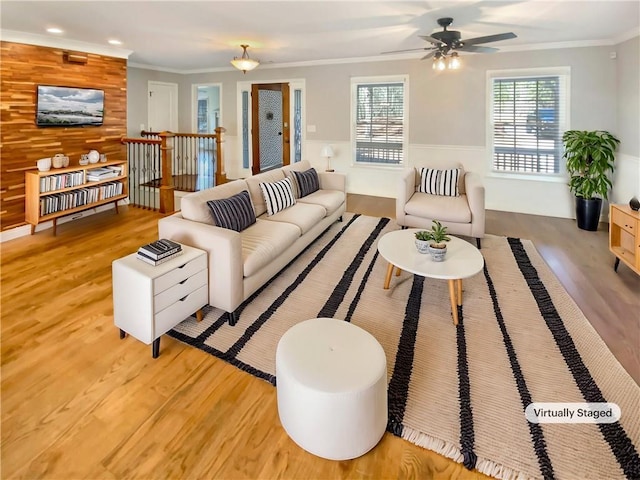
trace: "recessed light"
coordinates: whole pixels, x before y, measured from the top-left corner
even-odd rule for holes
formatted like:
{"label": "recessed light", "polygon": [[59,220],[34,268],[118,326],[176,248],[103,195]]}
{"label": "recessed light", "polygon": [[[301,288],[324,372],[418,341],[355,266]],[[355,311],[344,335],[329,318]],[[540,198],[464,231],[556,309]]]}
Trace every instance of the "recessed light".
{"label": "recessed light", "polygon": [[110,39],[112,40],[108,40],[108,43],[112,45],[121,45],[122,43],[121,41],[114,39]]}
{"label": "recessed light", "polygon": [[51,28],[47,28],[47,32],[57,34],[63,33],[63,30],[62,30],[58,28],[53,27]]}

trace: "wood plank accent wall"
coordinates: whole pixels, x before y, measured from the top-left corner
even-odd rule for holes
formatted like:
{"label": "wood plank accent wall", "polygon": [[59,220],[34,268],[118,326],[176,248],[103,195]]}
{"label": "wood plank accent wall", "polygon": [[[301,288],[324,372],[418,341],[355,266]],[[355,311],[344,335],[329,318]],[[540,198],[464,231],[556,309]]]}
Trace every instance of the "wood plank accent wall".
{"label": "wood plank accent wall", "polygon": [[[65,62],[63,49],[6,42],[0,42],[0,229],[5,230],[25,224],[25,170],[36,169],[36,162],[39,158],[50,157],[58,153],[69,155],[71,166],[79,164],[80,155],[94,149],[106,154],[110,160],[126,159],[126,150],[119,140],[126,135],[127,113],[127,59],[81,53],[87,57],[86,65]],[[36,127],[36,91],[38,85],[48,85],[102,89],[105,93],[105,113],[103,126],[98,127]]]}

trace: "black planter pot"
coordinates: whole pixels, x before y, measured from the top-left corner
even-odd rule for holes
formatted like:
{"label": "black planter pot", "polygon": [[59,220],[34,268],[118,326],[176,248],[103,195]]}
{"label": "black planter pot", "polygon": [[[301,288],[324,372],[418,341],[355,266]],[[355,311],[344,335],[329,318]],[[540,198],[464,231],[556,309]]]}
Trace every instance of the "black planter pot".
{"label": "black planter pot", "polygon": [[602,199],[596,198],[587,199],[580,197],[576,197],[576,219],[578,228],[589,231],[597,231],[599,223],[602,205]]}

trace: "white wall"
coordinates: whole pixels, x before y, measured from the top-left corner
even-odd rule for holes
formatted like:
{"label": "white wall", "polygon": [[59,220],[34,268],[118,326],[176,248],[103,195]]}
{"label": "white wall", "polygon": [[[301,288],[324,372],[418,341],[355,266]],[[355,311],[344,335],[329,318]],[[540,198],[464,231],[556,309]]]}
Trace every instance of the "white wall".
{"label": "white wall", "polygon": [[616,46],[617,84],[617,129],[618,137],[621,141],[619,152],[616,159],[616,170],[614,176],[614,185],[611,197],[612,202],[626,204],[634,196],[640,198],[640,63],[640,35]]}
{"label": "white wall", "polygon": [[[306,87],[306,125],[314,125],[315,132],[306,131],[302,156],[323,171],[326,163],[320,156],[322,145],[331,144],[336,154],[331,166],[348,175],[348,192],[395,198],[398,170],[385,168],[353,166],[351,152],[350,77],[402,74],[409,75],[409,142],[407,166],[419,166],[427,158],[451,158],[483,176],[486,189],[486,204],[489,209],[573,218],[573,199],[564,180],[543,182],[512,178],[499,178],[490,175],[490,155],[486,145],[487,112],[486,103],[486,72],[490,70],[566,66],[571,68],[571,107],[569,128],[574,129],[603,129],[620,136],[623,143],[617,162],[613,200],[628,202],[629,192],[638,191],[638,120],[640,113],[638,101],[638,37],[615,47],[595,47],[473,55],[465,55],[463,70],[450,72],[434,72],[429,61],[399,60],[284,68],[259,68],[244,75],[240,72],[204,73],[181,76],[179,106],[180,128],[190,128],[192,115],[189,97],[192,84],[220,82],[223,86],[223,126],[227,129],[225,155],[228,173],[242,172],[238,147],[236,83],[249,81],[260,83],[290,78],[304,79]],[[615,50],[618,59],[610,58]],[[635,141],[631,131],[635,126]]]}

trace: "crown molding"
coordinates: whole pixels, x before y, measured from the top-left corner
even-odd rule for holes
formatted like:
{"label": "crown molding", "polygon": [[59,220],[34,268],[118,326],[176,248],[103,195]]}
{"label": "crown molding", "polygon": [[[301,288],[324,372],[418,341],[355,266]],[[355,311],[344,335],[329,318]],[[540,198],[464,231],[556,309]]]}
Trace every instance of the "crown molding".
{"label": "crown molding", "polygon": [[640,27],[636,27],[634,28],[621,34],[613,39],[614,43],[615,44],[619,44],[636,37],[640,35]]}
{"label": "crown molding", "polygon": [[53,37],[3,29],[0,32],[0,40],[5,41],[54,48],[58,48],[79,51],[100,55],[127,59],[134,51],[115,47],[72,40],[60,37]]}

